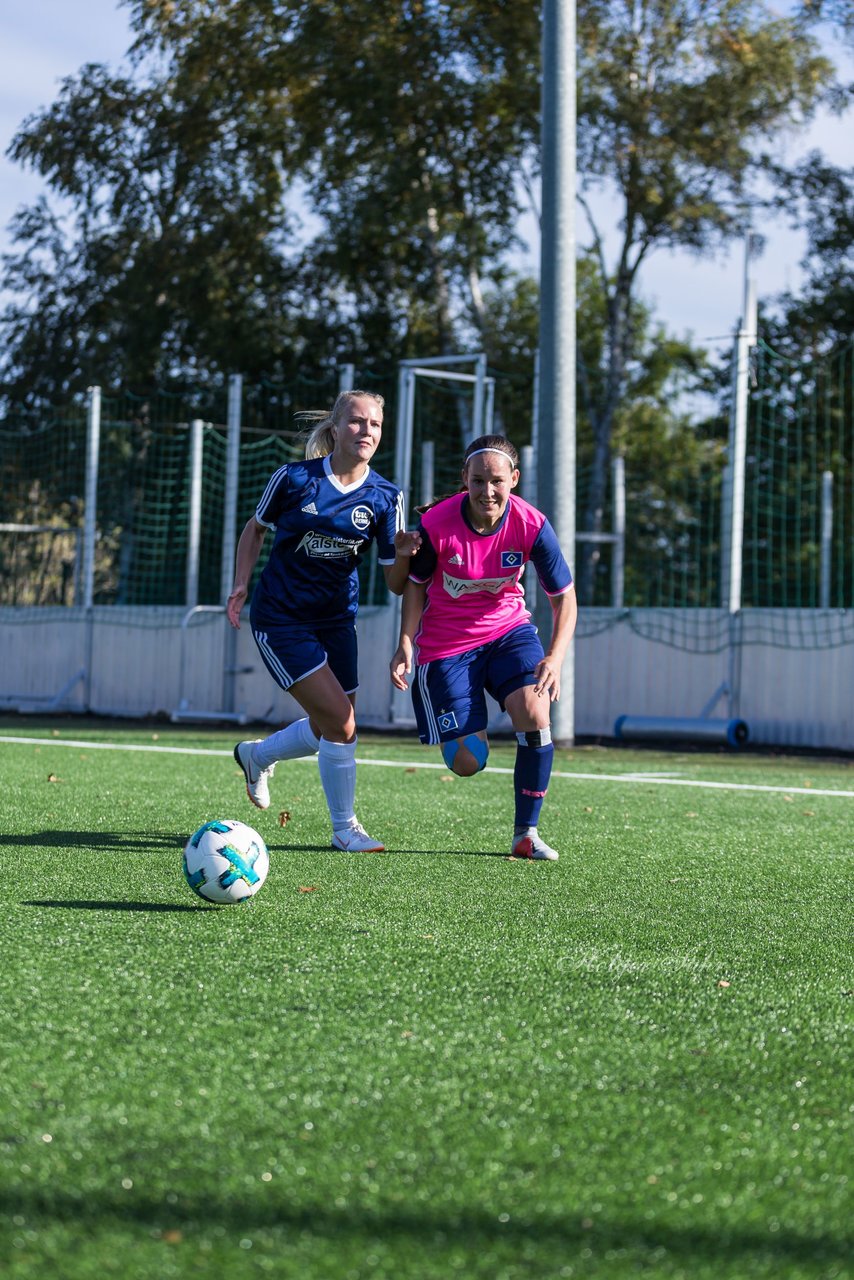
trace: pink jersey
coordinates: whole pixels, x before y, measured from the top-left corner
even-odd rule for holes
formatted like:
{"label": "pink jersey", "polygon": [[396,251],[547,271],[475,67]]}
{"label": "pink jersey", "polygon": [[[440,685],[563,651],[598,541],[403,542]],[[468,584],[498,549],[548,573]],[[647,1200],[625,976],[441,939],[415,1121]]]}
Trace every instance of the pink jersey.
{"label": "pink jersey", "polygon": [[490,533],[477,533],[466,518],[467,494],[461,493],[438,503],[424,514],[421,521],[422,546],[413,559],[409,577],[416,582],[428,583],[425,605],[416,640],[418,665],[471,650],[496,639],[530,619],[521,580],[525,564],[531,560],[544,590],[551,596],[563,594],[572,586],[572,577],[552,528],[543,513],[512,493],[500,525]]}

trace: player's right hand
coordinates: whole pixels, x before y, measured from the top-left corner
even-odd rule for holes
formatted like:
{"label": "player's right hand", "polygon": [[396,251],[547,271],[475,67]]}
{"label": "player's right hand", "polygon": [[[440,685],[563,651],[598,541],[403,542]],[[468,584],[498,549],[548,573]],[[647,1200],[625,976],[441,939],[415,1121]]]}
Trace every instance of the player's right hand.
{"label": "player's right hand", "polygon": [[236,587],[227,598],[226,613],[229,623],[236,629],[240,629],[240,617],[242,609],[247,597],[247,589],[244,587]]}

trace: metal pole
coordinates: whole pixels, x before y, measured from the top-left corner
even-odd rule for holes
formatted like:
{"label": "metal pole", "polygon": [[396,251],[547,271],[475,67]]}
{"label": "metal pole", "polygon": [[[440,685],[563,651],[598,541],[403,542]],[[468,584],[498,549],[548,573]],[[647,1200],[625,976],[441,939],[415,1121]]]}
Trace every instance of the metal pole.
{"label": "metal pole", "polygon": [[[414,388],[415,376],[406,362],[401,362],[398,367],[397,408],[395,451],[395,482],[403,492],[405,509],[408,507],[414,415]],[[387,713],[389,723],[394,724],[409,716],[408,695],[396,690],[389,681]],[[400,597],[391,596],[388,607],[390,653],[397,648],[401,603]]]}
{"label": "metal pole", "polygon": [[[542,26],[542,210],[540,288],[540,364],[537,481],[538,505],[552,523],[564,554],[572,567],[575,559],[576,485],[575,384],[575,214],[576,121],[575,0],[544,0]],[[575,735],[574,654],[571,645],[564,664],[561,700],[552,707],[552,734],[557,743],[572,744]],[[547,645],[551,630],[551,609],[545,602],[538,611],[540,630]]]}
{"label": "metal pole", "polygon": [[733,350],[732,382],[728,433],[727,460],[722,471],[722,482],[720,524],[720,606],[725,609],[729,609],[730,591],[731,542],[732,526],[732,468],[730,460],[734,451],[735,383],[735,375],[738,359],[736,346]]}
{"label": "metal pole", "polygon": [[751,259],[751,243],[748,235],[745,250],[744,283],[744,303],[742,319],[736,345],[735,394],[731,456],[729,460],[731,491],[731,522],[728,608],[732,614],[741,610],[742,596],[745,473],[749,382],[749,352],[756,343],[756,283],[749,275]]}
{"label": "metal pole", "polygon": [[833,472],[826,470],[822,474],[821,523],[820,595],[820,607],[827,610],[830,606],[831,570],[833,523],[834,512],[833,507],[833,491],[834,477]]}
{"label": "metal pole", "polygon": [[411,484],[412,456],[414,444],[414,424],[416,375],[412,369],[407,369],[406,376],[404,446],[404,451],[401,482],[400,486],[403,491],[405,504],[408,506]]}
{"label": "metal pole", "polygon": [[[520,464],[521,474],[519,490],[520,496],[532,505],[536,505],[536,458],[534,445],[523,445],[520,450]],[[523,583],[526,606],[536,618],[538,603],[538,584],[536,574],[531,567],[527,567],[523,576]]]}
{"label": "metal pole", "polygon": [[242,374],[232,374],[229,378],[228,391],[226,469],[221,574],[220,603],[224,606],[227,602],[234,576],[236,546],[237,536],[236,531],[239,476],[242,388]]}
{"label": "metal pole", "polygon": [[535,470],[536,462],[534,447],[530,445],[523,445],[520,450],[520,467],[521,473],[519,491],[521,497],[534,506],[536,497],[536,474]]}
{"label": "metal pole", "polygon": [[[540,353],[538,348],[534,354],[533,385],[532,394],[531,446],[533,453],[533,460],[536,468],[538,457],[539,418],[540,404]],[[531,501],[536,503],[536,475],[533,482],[533,497]]]}
{"label": "metal pole", "polygon": [[406,444],[406,432],[407,410],[406,402],[407,394],[407,367],[402,361],[398,368],[397,407],[395,443],[395,467],[394,471],[395,481],[399,488],[403,488],[404,463]]}
{"label": "metal pole", "polygon": [[95,554],[97,523],[97,505],[101,416],[101,387],[92,385],[87,391],[87,433],[83,543],[83,580],[82,603],[85,608],[92,609],[94,596]]}
{"label": "metal pole", "polygon": [[625,464],[623,455],[615,455],[612,464],[613,517],[613,527],[612,531],[615,536],[612,555],[612,608],[623,608],[624,592],[626,515]]}
{"label": "metal pole", "polygon": [[474,398],[471,423],[471,434],[468,443],[484,433],[484,396],[487,367],[486,355],[482,353],[476,357]]}
{"label": "metal pole", "polygon": [[[237,537],[237,507],[238,503],[242,392],[242,374],[233,374],[229,376],[228,393],[228,428],[226,458],[225,502],[221,574],[221,605],[226,606],[234,575]],[[233,713],[235,698],[238,632],[226,623],[226,631],[224,639],[223,699],[222,706],[227,713]]]}
{"label": "metal pole", "polygon": [[355,365],[351,363],[347,363],[339,366],[338,375],[338,393],[346,391],[353,390],[355,385]]}
{"label": "metal pole", "polygon": [[435,447],[433,441],[424,441],[421,446],[421,472],[420,495],[420,505],[425,505],[435,499]]}
{"label": "metal pole", "polygon": [[484,425],[483,434],[489,435],[493,434],[494,412],[495,382],[494,378],[489,377],[485,379],[486,397],[484,416]]}
{"label": "metal pole", "polygon": [[191,422],[190,435],[190,473],[185,603],[188,608],[194,608],[198,603],[199,567],[203,456],[203,423],[201,419],[196,419]]}

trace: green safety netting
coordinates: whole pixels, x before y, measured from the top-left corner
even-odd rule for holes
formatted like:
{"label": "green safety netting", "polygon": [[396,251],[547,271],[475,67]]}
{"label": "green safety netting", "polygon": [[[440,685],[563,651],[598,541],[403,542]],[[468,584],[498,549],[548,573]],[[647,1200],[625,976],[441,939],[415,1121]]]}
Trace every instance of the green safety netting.
{"label": "green safety netting", "polygon": [[[746,467],[740,642],[816,648],[851,642],[854,597],[854,343],[810,363],[793,363],[760,341],[752,355]],[[180,605],[186,603],[192,421],[204,423],[198,603],[221,603],[223,534],[228,455],[228,385],[215,392],[161,391],[151,396],[105,395],[102,401],[95,570],[96,605]],[[683,423],[665,448],[651,443],[640,429],[625,436],[626,527],[622,599],[613,599],[613,543],[594,544],[591,596],[583,602],[579,634],[594,634],[621,621],[646,638],[699,652],[715,652],[731,643],[735,629],[722,608],[728,540],[722,528],[726,441]],[[80,601],[80,540],[83,527],[87,428],[86,405],[81,403],[51,414],[19,415],[0,422],[0,605],[68,605]],[[237,532],[251,515],[272,471],[304,450],[298,411],[329,407],[338,389],[338,370],[324,380],[242,386]],[[461,456],[472,426],[473,384],[421,375],[416,382],[408,505],[411,524],[418,504],[459,488]],[[534,393],[533,377],[510,377],[491,369],[494,428],[521,446],[530,443]],[[391,479],[395,473],[398,371],[357,368],[354,383],[385,396],[384,439],[373,465]],[[582,533],[576,546],[577,566],[592,549],[582,540],[593,447],[581,428],[578,443],[576,508]],[[360,569],[363,604],[384,604],[387,592],[374,552]],[[601,530],[613,527],[613,493],[607,493]]]}

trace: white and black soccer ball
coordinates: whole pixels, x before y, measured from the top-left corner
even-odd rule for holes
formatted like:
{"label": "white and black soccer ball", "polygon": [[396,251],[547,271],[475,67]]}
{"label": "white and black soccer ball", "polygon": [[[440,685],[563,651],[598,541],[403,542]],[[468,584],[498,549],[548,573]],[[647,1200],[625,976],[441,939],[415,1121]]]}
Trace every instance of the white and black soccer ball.
{"label": "white and black soccer ball", "polygon": [[189,887],[200,897],[214,903],[225,904],[243,901],[255,895],[264,883],[269,869],[269,855],[265,842],[258,832],[241,822],[234,820],[213,820],[204,824],[188,840],[183,853],[183,871]]}

